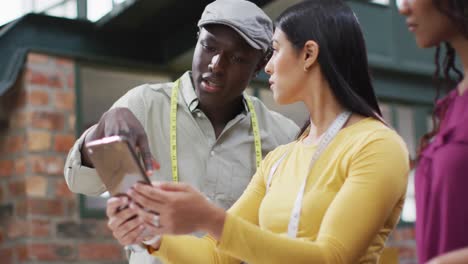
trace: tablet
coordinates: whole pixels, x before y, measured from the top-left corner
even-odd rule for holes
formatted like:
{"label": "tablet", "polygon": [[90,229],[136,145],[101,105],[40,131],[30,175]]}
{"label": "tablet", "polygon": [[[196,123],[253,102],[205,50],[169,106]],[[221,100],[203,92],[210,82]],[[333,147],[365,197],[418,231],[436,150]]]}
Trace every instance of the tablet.
{"label": "tablet", "polygon": [[140,160],[126,138],[122,136],[112,136],[89,142],[85,146],[89,156],[100,178],[111,195],[113,196],[125,194],[132,186],[138,182],[146,184],[152,184],[145,172]]}

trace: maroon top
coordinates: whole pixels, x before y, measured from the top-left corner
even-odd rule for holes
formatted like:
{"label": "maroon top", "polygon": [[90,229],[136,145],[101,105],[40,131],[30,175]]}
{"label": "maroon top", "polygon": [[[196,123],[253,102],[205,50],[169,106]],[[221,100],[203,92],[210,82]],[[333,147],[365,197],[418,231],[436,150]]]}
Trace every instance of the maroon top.
{"label": "maroon top", "polygon": [[453,250],[468,246],[468,91],[459,96],[457,88],[446,97],[438,102],[436,106],[436,112],[439,117],[443,118],[439,132],[431,143],[422,154],[417,167],[415,179],[416,203],[416,234],[418,258],[421,264],[436,256]]}

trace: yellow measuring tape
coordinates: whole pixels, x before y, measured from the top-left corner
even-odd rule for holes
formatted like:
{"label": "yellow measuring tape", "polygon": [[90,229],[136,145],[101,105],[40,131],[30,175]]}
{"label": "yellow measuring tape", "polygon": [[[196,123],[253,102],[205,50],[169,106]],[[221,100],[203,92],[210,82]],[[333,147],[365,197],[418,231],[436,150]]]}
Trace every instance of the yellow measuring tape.
{"label": "yellow measuring tape", "polygon": [[[177,156],[177,113],[178,97],[180,82],[180,80],[177,80],[174,85],[172,89],[171,97],[170,122],[170,146],[171,164],[172,176],[174,183],[179,181],[178,173]],[[257,116],[252,102],[250,98],[247,94],[244,94],[244,97],[247,103],[248,108],[251,115],[251,120],[254,138],[255,151],[256,159],[256,167],[258,168],[262,159],[262,152],[260,134],[259,126]]]}

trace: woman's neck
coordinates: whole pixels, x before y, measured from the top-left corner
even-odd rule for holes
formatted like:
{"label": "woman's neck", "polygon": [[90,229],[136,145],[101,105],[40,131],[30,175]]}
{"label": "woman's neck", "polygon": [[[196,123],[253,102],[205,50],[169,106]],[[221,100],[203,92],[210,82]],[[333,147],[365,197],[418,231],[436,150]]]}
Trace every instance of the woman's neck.
{"label": "woman's neck", "polygon": [[460,57],[463,68],[464,74],[464,78],[458,87],[459,91],[459,94],[462,94],[468,90],[468,39],[464,37],[464,36],[460,34],[460,36],[455,40],[451,42],[452,45],[459,57]]}
{"label": "woman's neck", "polygon": [[328,83],[323,77],[318,82],[315,78],[314,84],[309,84],[305,87],[314,87],[312,94],[309,90],[309,95],[305,98],[304,102],[309,111],[311,124],[309,133],[304,141],[308,143],[313,143],[317,141],[323,133],[324,133],[337,117],[337,116],[345,110],[339,103],[333,94],[331,88]]}

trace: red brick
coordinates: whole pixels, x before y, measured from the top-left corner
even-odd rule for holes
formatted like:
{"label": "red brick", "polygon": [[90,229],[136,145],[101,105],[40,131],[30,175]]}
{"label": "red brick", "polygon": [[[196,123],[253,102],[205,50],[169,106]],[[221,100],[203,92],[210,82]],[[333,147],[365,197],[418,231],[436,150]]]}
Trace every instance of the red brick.
{"label": "red brick", "polygon": [[10,182],[8,185],[9,193],[9,197],[12,198],[16,198],[22,196],[24,196],[26,193],[26,189],[25,182],[23,181],[16,181],[14,182]]}
{"label": "red brick", "polygon": [[68,118],[68,131],[71,132],[75,132],[76,124],[76,116],[74,114],[70,114]]}
{"label": "red brick", "polygon": [[55,141],[54,150],[58,152],[67,153],[69,152],[75,141],[75,136],[70,134],[60,134],[55,136]]}
{"label": "red brick", "polygon": [[416,250],[415,246],[400,246],[402,247],[398,247],[399,254],[399,258],[415,258],[416,256]]}
{"label": "red brick", "polygon": [[10,121],[11,128],[15,129],[20,128],[25,128],[30,122],[30,114],[27,112],[19,112],[19,111],[12,114]]}
{"label": "red brick", "polygon": [[28,65],[33,64],[45,64],[49,62],[50,57],[47,55],[35,53],[28,53],[27,57],[27,61]]}
{"label": "red brick", "polygon": [[28,145],[28,149],[31,151],[45,151],[50,149],[51,145],[51,140],[52,136],[50,132],[46,131],[32,131],[30,132],[29,132],[27,137]]}
{"label": "red brick", "polygon": [[27,203],[26,199],[20,199],[16,201],[15,208],[15,214],[18,216],[22,217],[26,217],[27,213]]}
{"label": "red brick", "polygon": [[73,60],[66,58],[61,57],[57,57],[56,59],[55,57],[55,61],[58,66],[62,66],[68,68],[70,69],[68,70],[72,70],[74,65]]}
{"label": "red brick", "polygon": [[7,153],[13,154],[14,153],[21,152],[23,149],[25,144],[25,140],[23,135],[19,135],[21,136],[11,136],[6,139],[6,149]]}
{"label": "red brick", "polygon": [[61,77],[59,73],[58,72],[48,73],[43,72],[31,69],[28,69],[27,78],[27,80],[30,84],[55,88],[63,88],[63,82]]}
{"label": "red brick", "polygon": [[73,200],[68,200],[64,201],[66,209],[66,211],[68,215],[72,215],[76,212],[78,211],[77,204],[76,200],[75,200],[71,199]]}
{"label": "red brick", "polygon": [[8,239],[14,239],[26,237],[28,233],[29,224],[28,223],[26,220],[18,219],[14,219],[16,220],[10,222],[7,233]]}
{"label": "red brick", "polygon": [[56,58],[55,61],[56,64],[58,68],[59,68],[63,71],[69,72],[73,73],[74,68],[74,64],[73,60],[72,60],[65,58]]}
{"label": "red brick", "polygon": [[65,157],[55,156],[47,156],[35,155],[31,155],[29,158],[29,164],[30,162],[32,168],[32,172],[38,174],[54,175],[58,175],[62,176],[63,174],[63,170],[65,161]]}
{"label": "red brick", "polygon": [[63,110],[74,111],[75,109],[75,95],[74,90],[70,90],[66,92],[58,91],[55,92],[55,101],[54,105],[55,105],[57,109]]}
{"label": "red brick", "polygon": [[55,189],[56,193],[55,194],[57,198],[62,198],[71,199],[75,197],[75,194],[70,191],[67,184],[66,185],[66,181],[62,179],[58,180],[57,179]]}
{"label": "red brick", "polygon": [[26,91],[22,90],[19,94],[17,98],[16,99],[16,107],[18,108],[22,108],[26,105],[28,97]]}
{"label": "red brick", "polygon": [[402,228],[398,228],[393,231],[390,238],[393,241],[403,241],[414,240],[415,238],[415,232],[413,227],[406,227]]}
{"label": "red brick", "polygon": [[34,260],[47,261],[51,261],[58,260],[57,256],[54,253],[53,246],[48,244],[30,244],[28,248],[28,255],[29,259]]}
{"label": "red brick", "polygon": [[26,173],[26,163],[24,158],[18,158],[20,159],[16,159],[14,163],[15,163],[15,170],[14,170],[16,175],[25,175]]}
{"label": "red brick", "polygon": [[12,176],[12,175],[14,171],[14,162],[10,160],[0,160],[0,177],[5,177]]}
{"label": "red brick", "polygon": [[47,196],[47,192],[48,180],[46,177],[42,176],[31,176],[26,178],[26,193],[28,197],[45,197]]}
{"label": "red brick", "polygon": [[29,103],[34,106],[45,106],[49,104],[49,95],[47,91],[41,90],[33,90],[28,93],[28,103]]}
{"label": "red brick", "polygon": [[26,73],[26,81],[32,84],[39,85],[47,85],[48,81],[47,75],[44,73],[39,72],[31,69],[29,68]]}
{"label": "red brick", "polygon": [[51,229],[51,225],[49,220],[31,220],[30,223],[30,229],[29,227],[31,237],[46,237],[50,236]]}
{"label": "red brick", "polygon": [[96,226],[97,224],[97,229],[96,236],[99,237],[109,238],[113,238],[113,236],[112,232],[109,227],[108,229],[108,224],[107,219],[105,220],[95,220],[97,221]]}
{"label": "red brick", "polygon": [[51,130],[63,130],[64,126],[64,117],[62,113],[56,112],[50,112],[38,111],[33,113],[31,118],[32,122],[32,127],[35,128],[39,128]]}
{"label": "red brick", "polygon": [[63,201],[61,200],[52,199],[28,198],[27,201],[27,208],[28,212],[34,215],[53,216],[63,216],[64,214],[64,208]]}
{"label": "red brick", "polygon": [[117,260],[122,260],[122,247],[116,244],[92,243],[88,243],[79,245],[79,260],[97,260],[99,261],[110,260],[116,261]]}
{"label": "red brick", "polygon": [[67,83],[69,90],[74,90],[75,88],[75,77],[74,73],[72,73],[68,75],[67,79]]}
{"label": "red brick", "polygon": [[13,250],[9,248],[1,248],[0,251],[0,258],[2,262],[2,264],[13,264]]}
{"label": "red brick", "polygon": [[0,226],[0,245],[2,245],[4,241],[4,235],[3,230]]}
{"label": "red brick", "polygon": [[16,250],[17,261],[20,261],[18,262],[23,263],[27,261],[28,256],[27,249],[26,245],[19,245],[21,246],[17,246],[15,252]]}
{"label": "red brick", "polygon": [[72,246],[68,245],[61,245],[48,243],[48,244],[37,243],[33,243],[28,246],[28,251],[29,259],[33,260],[44,261],[70,260],[75,257],[75,253]]}
{"label": "red brick", "polygon": [[400,233],[402,237],[403,240],[413,240],[415,239],[414,228],[402,228],[401,230],[400,228]]}
{"label": "red brick", "polygon": [[4,194],[3,191],[3,187],[4,186],[0,185],[0,204],[3,203]]}

